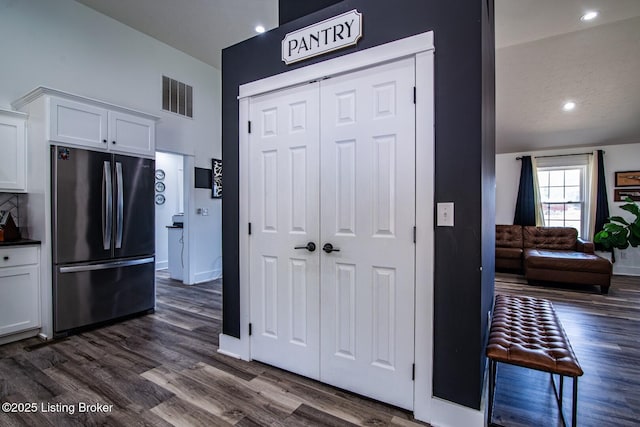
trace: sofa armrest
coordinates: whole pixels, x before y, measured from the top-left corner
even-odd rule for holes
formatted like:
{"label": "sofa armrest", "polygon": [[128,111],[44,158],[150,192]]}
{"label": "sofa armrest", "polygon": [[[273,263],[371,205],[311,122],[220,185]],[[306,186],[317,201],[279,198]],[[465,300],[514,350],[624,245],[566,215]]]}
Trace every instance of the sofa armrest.
{"label": "sofa armrest", "polygon": [[576,243],[576,247],[577,251],[585,253],[589,253],[593,254],[594,252],[594,243],[583,239],[582,238],[578,238]]}

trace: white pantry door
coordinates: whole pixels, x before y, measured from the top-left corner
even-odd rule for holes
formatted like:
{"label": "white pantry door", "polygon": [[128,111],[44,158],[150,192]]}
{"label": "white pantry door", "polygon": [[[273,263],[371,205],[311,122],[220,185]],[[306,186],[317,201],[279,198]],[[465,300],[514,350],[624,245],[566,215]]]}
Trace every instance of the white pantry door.
{"label": "white pantry door", "polygon": [[320,250],[294,249],[310,243],[318,244],[319,226],[319,84],[313,83],[251,98],[250,105],[251,129],[249,146],[250,164],[250,220],[252,227],[250,250],[250,315],[252,324],[251,349],[252,358],[315,379],[319,379],[319,284],[320,279],[319,264]]}
{"label": "white pantry door", "polygon": [[415,59],[409,58],[321,81],[321,217],[321,245],[331,244],[340,251],[321,254],[321,381],[404,408],[413,409],[414,318],[414,277],[415,251],[413,235],[415,223],[415,106],[414,101]]}

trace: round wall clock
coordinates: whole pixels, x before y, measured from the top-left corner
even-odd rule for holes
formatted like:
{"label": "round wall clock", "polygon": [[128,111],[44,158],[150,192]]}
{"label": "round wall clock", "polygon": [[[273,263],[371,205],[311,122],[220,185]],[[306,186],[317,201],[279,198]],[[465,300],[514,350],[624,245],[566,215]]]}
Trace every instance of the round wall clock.
{"label": "round wall clock", "polygon": [[156,182],[155,187],[155,191],[161,193],[165,191],[165,184],[162,182]]}
{"label": "round wall clock", "polygon": [[165,196],[161,194],[157,194],[155,197],[155,202],[157,205],[161,205],[165,203]]}
{"label": "round wall clock", "polygon": [[163,180],[165,177],[165,172],[161,169],[157,169],[155,172],[155,178],[159,180]]}

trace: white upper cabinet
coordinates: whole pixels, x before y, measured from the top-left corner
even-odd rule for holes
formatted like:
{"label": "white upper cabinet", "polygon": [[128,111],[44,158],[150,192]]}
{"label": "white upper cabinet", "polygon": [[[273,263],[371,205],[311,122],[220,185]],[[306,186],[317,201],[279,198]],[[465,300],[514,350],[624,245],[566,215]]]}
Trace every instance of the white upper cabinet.
{"label": "white upper cabinet", "polygon": [[25,132],[26,122],[26,114],[0,109],[0,192],[26,192],[26,136]]}
{"label": "white upper cabinet", "polygon": [[109,145],[111,150],[123,153],[130,153],[142,155],[153,155],[155,150],[155,121],[132,115],[119,112],[109,112]]}
{"label": "white upper cabinet", "polygon": [[117,152],[123,154],[129,154],[151,158],[155,156],[155,123],[160,118],[146,113],[48,88],[40,87],[11,104],[15,108],[20,109],[37,99],[44,97],[48,113],[48,138],[50,142],[73,145],[96,150]]}
{"label": "white upper cabinet", "polygon": [[62,143],[71,144],[103,149],[108,147],[107,130],[108,111],[106,109],[97,107],[83,103],[57,98],[51,98],[49,103],[50,113],[50,140]]}

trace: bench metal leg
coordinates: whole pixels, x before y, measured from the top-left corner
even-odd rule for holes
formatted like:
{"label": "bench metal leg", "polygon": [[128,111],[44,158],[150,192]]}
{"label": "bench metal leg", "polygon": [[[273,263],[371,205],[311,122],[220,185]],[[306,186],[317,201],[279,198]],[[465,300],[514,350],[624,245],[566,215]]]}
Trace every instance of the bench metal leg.
{"label": "bench metal leg", "polygon": [[[561,419],[564,426],[567,426],[566,420],[564,416],[563,405],[563,384],[564,376],[559,374],[559,386],[557,389],[555,382],[553,374],[551,374],[551,378],[553,389],[557,402]],[[571,425],[574,427],[577,425],[577,412],[578,390],[578,377],[572,377],[573,381],[572,411]]]}
{"label": "bench metal leg", "polygon": [[490,426],[492,425],[492,414],[494,402],[494,397],[496,380],[497,368],[497,362],[490,359],[489,362],[489,390],[487,416],[487,425]]}
{"label": "bench metal leg", "polygon": [[564,381],[564,376],[560,374],[559,394],[560,395],[559,404],[559,409],[562,414],[563,411],[563,391],[564,387],[563,386]]}
{"label": "bench metal leg", "polygon": [[575,427],[577,426],[577,413],[578,391],[578,377],[573,377],[573,392],[572,413],[572,426]]}

